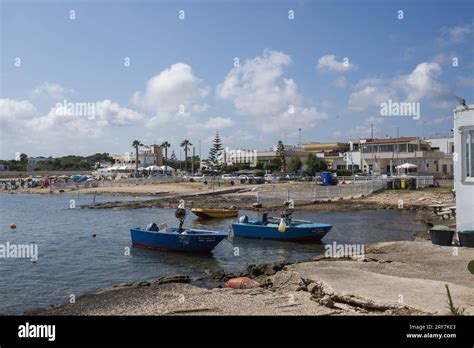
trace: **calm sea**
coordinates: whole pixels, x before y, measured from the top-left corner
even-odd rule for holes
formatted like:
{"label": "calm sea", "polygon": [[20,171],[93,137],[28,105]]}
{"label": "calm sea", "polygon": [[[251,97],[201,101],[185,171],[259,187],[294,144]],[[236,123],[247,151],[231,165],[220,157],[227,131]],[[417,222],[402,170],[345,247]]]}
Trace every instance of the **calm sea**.
{"label": "calm sea", "polygon": [[[0,198],[0,244],[37,244],[39,255],[36,264],[25,258],[0,258],[0,314],[20,314],[26,310],[69,301],[71,293],[76,296],[120,283],[144,280],[164,275],[181,274],[196,275],[218,270],[235,271],[244,269],[247,264],[280,260],[304,260],[324,252],[324,247],[320,245],[270,241],[235,239],[230,242],[225,240],[208,256],[154,251],[131,247],[129,228],[139,226],[144,226],[153,221],[175,226],[174,209],[97,210],[79,209],[80,204],[91,204],[95,197],[91,195],[48,195],[2,194]],[[367,243],[383,241],[408,240],[415,231],[423,230],[424,226],[418,221],[420,217],[414,212],[402,212],[390,210],[373,210],[361,212],[296,212],[293,217],[333,224],[333,228],[323,240],[327,244],[334,241],[348,243]],[[233,219],[202,221],[191,214],[187,216],[186,224],[195,227],[218,229],[228,229]],[[128,197],[96,196],[96,202],[135,199]],[[242,211],[250,217],[257,217],[258,213],[250,211]],[[18,227],[13,230],[9,228],[10,223],[15,223]],[[239,247],[239,256],[234,255],[234,247]],[[76,208],[71,209],[71,200],[75,201]],[[130,255],[125,255],[128,247],[131,251]]]}

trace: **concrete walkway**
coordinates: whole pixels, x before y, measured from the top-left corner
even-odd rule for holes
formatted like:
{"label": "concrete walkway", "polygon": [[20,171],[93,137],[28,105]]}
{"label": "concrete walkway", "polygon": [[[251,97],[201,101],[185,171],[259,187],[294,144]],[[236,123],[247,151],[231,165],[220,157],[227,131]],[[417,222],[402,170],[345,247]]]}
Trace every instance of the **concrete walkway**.
{"label": "concrete walkway", "polygon": [[399,242],[374,244],[366,253],[364,262],[347,260],[345,261],[321,260],[317,262],[307,262],[288,266],[288,268],[297,272],[301,277],[321,283],[325,293],[334,296],[351,296],[360,300],[388,306],[407,306],[429,314],[450,314],[447,304],[448,299],[445,284],[449,286],[455,307],[465,308],[465,314],[474,315],[474,275],[469,272],[467,268],[469,261],[474,260],[474,249],[445,247],[436,246],[427,241],[420,242]]}

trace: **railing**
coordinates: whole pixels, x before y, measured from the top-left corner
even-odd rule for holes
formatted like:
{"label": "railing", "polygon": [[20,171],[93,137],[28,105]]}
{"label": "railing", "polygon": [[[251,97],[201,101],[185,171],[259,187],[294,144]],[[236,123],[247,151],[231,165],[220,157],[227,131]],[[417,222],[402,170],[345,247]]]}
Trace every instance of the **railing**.
{"label": "railing", "polygon": [[393,177],[385,178],[379,177],[366,180],[359,181],[353,177],[338,177],[339,183],[346,182],[350,183],[331,186],[322,186],[314,184],[312,188],[305,187],[304,189],[296,187],[287,189],[278,189],[277,186],[272,190],[260,189],[257,193],[257,202],[267,206],[278,206],[293,199],[294,204],[307,204],[319,201],[323,201],[331,199],[336,199],[361,196],[362,195],[368,195],[378,190],[387,188],[387,182],[399,179],[416,179],[416,188],[423,188],[431,186],[435,183],[433,176],[405,176],[403,177]]}
{"label": "railing", "polygon": [[381,180],[374,180],[365,182],[352,184],[332,186],[322,186],[316,185],[311,189],[303,189],[295,188],[282,190],[276,188],[272,190],[266,190],[262,189],[257,192],[257,202],[267,206],[277,206],[289,201],[293,200],[294,204],[307,204],[322,200],[335,199],[343,197],[352,197],[371,194],[375,191],[382,189],[386,187],[386,183]]}

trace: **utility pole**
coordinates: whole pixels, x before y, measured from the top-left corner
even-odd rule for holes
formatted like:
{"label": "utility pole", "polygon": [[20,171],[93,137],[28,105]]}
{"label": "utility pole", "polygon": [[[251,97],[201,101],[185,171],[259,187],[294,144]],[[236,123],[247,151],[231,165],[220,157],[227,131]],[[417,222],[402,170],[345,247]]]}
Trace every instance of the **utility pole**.
{"label": "utility pole", "polygon": [[297,147],[302,147],[301,134],[302,129],[300,128],[298,129],[299,133],[299,146]]}
{"label": "utility pole", "polygon": [[[374,138],[373,133],[373,124],[371,124],[371,138],[372,146],[371,144],[372,148],[372,164],[373,168],[375,168],[374,153],[374,147],[373,142]],[[369,167],[369,171],[371,175],[372,173]]]}
{"label": "utility pole", "polygon": [[194,168],[195,152],[195,148],[193,145],[193,150],[192,165],[192,174],[194,174]]}

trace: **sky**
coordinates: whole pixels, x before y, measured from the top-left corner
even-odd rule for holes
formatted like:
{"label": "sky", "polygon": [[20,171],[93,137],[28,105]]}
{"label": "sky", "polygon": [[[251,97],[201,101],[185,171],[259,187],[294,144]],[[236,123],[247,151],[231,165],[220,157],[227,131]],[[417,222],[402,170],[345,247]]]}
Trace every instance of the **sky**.
{"label": "sky", "polygon": [[[298,145],[300,132],[302,142],[342,142],[370,136],[373,128],[374,137],[417,136],[450,136],[453,123],[453,109],[457,104],[455,94],[474,104],[474,2],[469,0],[436,0],[380,1],[376,0],[200,1],[49,1],[0,0],[1,21],[0,28],[0,159],[13,159],[18,152],[34,156],[88,155],[99,152],[119,154],[131,151],[131,143],[135,138],[146,144],[169,142],[179,158],[181,140],[188,138],[205,159],[217,130],[221,136],[224,146],[233,149],[267,150],[280,140],[289,145]],[[381,114],[382,104],[413,103],[419,106],[419,115]]]}

